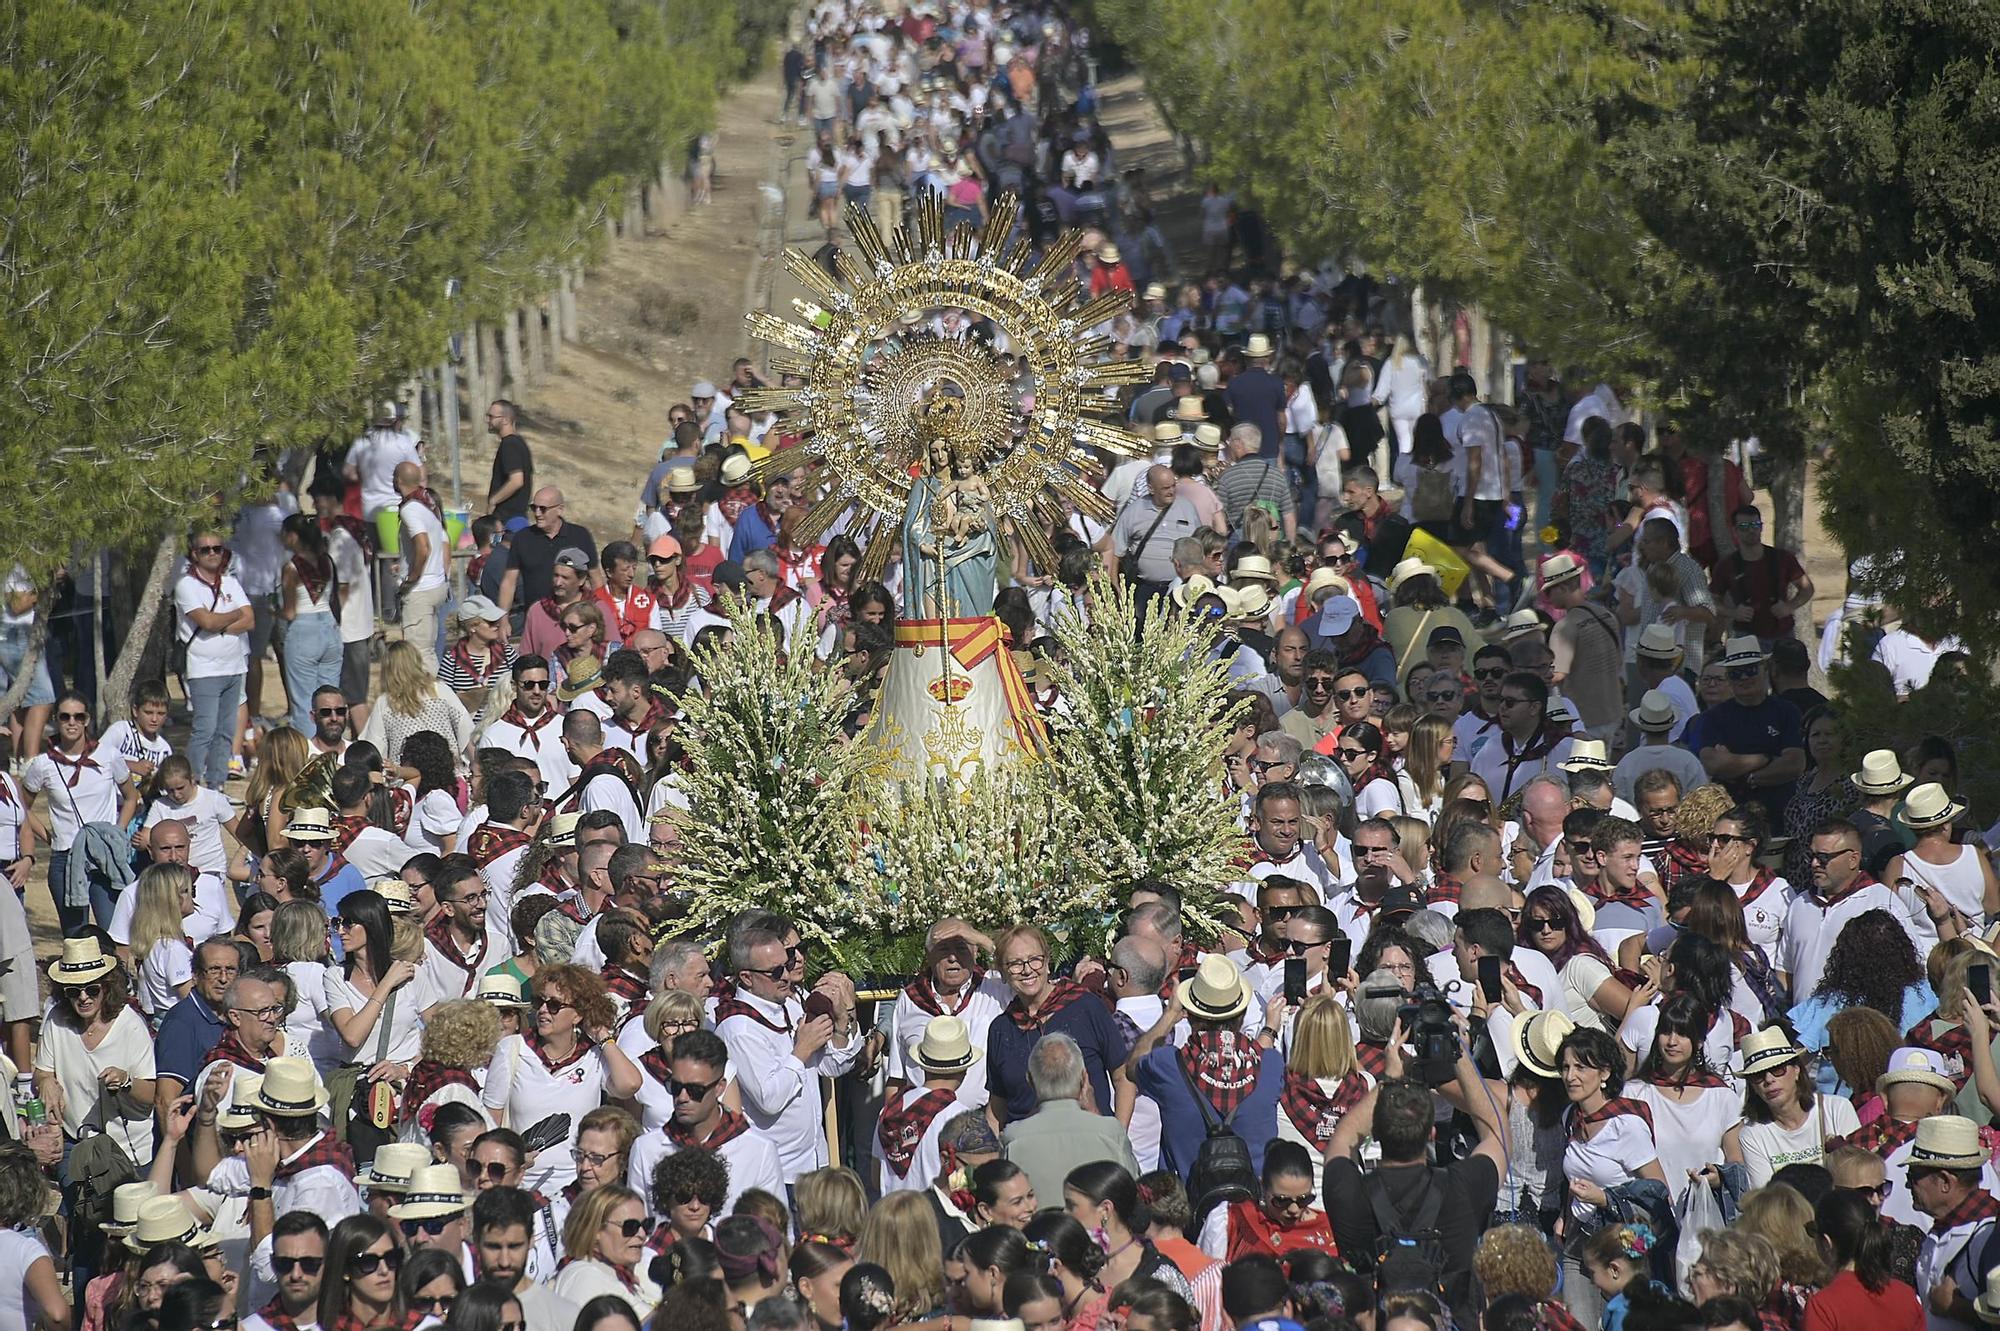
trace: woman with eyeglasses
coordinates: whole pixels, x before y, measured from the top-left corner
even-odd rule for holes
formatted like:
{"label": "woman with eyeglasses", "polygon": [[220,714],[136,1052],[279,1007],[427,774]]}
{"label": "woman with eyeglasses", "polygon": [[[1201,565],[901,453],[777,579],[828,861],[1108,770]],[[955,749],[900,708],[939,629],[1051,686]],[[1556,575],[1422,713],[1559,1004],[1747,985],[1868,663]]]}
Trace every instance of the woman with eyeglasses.
{"label": "woman with eyeglasses", "polygon": [[1036,925],[1022,923],[1002,932],[995,943],[996,959],[1013,999],[990,1024],[986,1056],[988,1085],[992,1093],[992,1111],[1001,1122],[1030,1115],[1038,1103],[1027,1074],[1030,1051],[1045,1033],[1059,1032],[1072,1036],[1081,1050],[1097,1106],[1112,1104],[1108,1070],[1122,1063],[1126,1042],[1111,1020],[1109,1009],[1075,981],[1055,974],[1049,937]]}
{"label": "woman with eyeglasses", "polygon": [[418,1325],[437,1325],[448,1317],[456,1301],[467,1287],[461,1256],[457,1250],[434,1247],[413,1247],[397,1277],[397,1286],[405,1305],[421,1319]]}
{"label": "woman with eyeglasses", "polygon": [[615,1009],[598,974],[569,963],[543,968],[534,981],[533,1030],[501,1040],[493,1055],[481,1101],[498,1124],[525,1128],[556,1112],[570,1114],[572,1136],[539,1152],[523,1185],[552,1195],[575,1178],[574,1126],[607,1097],[629,1099],[640,1091],[644,1075],[615,1040]]}
{"label": "woman with eyeglasses", "polygon": [[[663,1061],[644,1056],[650,1050],[668,1050],[678,1036],[702,1027],[704,1013],[703,1002],[693,994],[679,989],[666,989],[649,1004],[641,1020],[641,1029],[646,1037],[639,1060],[643,1081],[637,1095],[642,1129],[651,1133],[662,1126],[673,1116],[674,1100],[663,1079],[667,1069]],[[630,1055],[634,1046],[621,1036],[621,1043]],[[729,1089],[734,1090],[734,1081],[731,1077]]]}
{"label": "woman with eyeglasses", "polygon": [[446,1331],[527,1331],[527,1323],[520,1301],[512,1289],[478,1281],[467,1288],[454,1301],[442,1325]]}
{"label": "woman with eyeglasses", "polygon": [[397,1283],[406,1256],[389,1222],[365,1212],[342,1219],[329,1237],[318,1308],[318,1324],[322,1331],[376,1331],[384,1327],[413,1331],[424,1315],[406,1304]]}
{"label": "woman with eyeglasses", "polygon": [[1562,986],[1561,1008],[1573,1022],[1615,1032],[1627,1015],[1632,1002],[1632,990],[1613,975],[1613,961],[1589,931],[1576,898],[1559,886],[1546,884],[1529,892],[1517,927],[1520,942],[1542,954],[1556,970]]}
{"label": "woman with eyeglasses", "polygon": [[1859,1130],[1859,1118],[1847,1097],[1817,1090],[1810,1069],[1811,1055],[1782,1024],[1773,1023],[1743,1041],[1743,1065],[1740,1075],[1745,1087],[1741,1125],[1735,1131],[1751,1189],[1766,1185],[1779,1168],[1795,1163],[1820,1163],[1829,1141]]}
{"label": "woman with eyeglasses", "polygon": [[654,1223],[639,1195],[621,1184],[607,1184],[581,1196],[570,1209],[563,1228],[564,1262],[553,1284],[554,1293],[579,1305],[604,1294],[624,1298],[640,1318],[651,1314],[662,1294],[646,1270],[647,1245]]}
{"label": "woman with eyeglasses", "polygon": [[[127,785],[130,775],[121,754],[92,740],[89,707],[80,694],[67,690],[55,702],[56,734],[49,747],[28,763],[19,780],[26,802],[21,817],[30,817],[36,796],[45,792],[49,809],[45,821],[50,832],[48,874],[62,931],[69,935],[85,925],[95,909],[100,926],[109,927],[115,903],[107,887],[91,880],[87,898],[71,899],[68,883],[68,855],[86,824],[105,823],[121,828],[129,826],[141,800],[137,784]],[[225,728],[217,748],[226,770],[229,735]],[[219,777],[211,785],[219,789],[223,782]]]}
{"label": "woman with eyeglasses", "polygon": [[1764,811],[1755,804],[1734,805],[1714,821],[1708,834],[1707,873],[1712,880],[1728,885],[1742,907],[1747,940],[1768,955],[1775,952],[1788,909],[1798,893],[1784,878],[1757,864],[1757,854],[1765,839]]}

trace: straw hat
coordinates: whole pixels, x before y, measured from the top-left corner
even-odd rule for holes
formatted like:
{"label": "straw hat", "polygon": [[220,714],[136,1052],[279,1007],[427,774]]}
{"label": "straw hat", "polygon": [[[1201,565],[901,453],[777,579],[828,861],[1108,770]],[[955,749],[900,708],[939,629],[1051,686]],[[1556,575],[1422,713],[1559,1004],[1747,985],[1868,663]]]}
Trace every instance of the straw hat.
{"label": "straw hat", "polygon": [[731,452],[723,461],[720,468],[719,479],[724,486],[737,486],[749,478],[753,465],[746,452]]}
{"label": "straw hat", "polygon": [[315,1114],[329,1103],[328,1092],[317,1076],[312,1063],[302,1058],[282,1056],[267,1060],[263,1082],[257,1092],[255,1103],[260,1112],[281,1117],[300,1117]]}
{"label": "straw hat", "polygon": [[1121,260],[1121,254],[1115,243],[1106,242],[1097,250],[1097,257],[1104,264],[1118,264]]}
{"label": "straw hat", "polygon": [[929,1019],[921,1037],[908,1046],[909,1059],[927,1072],[942,1073],[960,1072],[968,1068],[981,1057],[981,1051],[973,1046],[965,1023],[957,1016],[941,1015]]}
{"label": "straw hat", "polygon": [[1547,626],[1536,611],[1531,608],[1525,608],[1509,614],[1502,622],[1499,635],[1502,642],[1512,642],[1530,635],[1539,635],[1545,632]]}
{"label": "straw hat", "polygon": [[549,823],[547,842],[550,847],[561,848],[573,847],[576,843],[577,833],[583,812],[574,810],[555,814]]}
{"label": "straw hat", "polygon": [[563,702],[568,703],[596,690],[602,685],[602,663],[596,656],[585,655],[575,658],[569,666],[563,683],[557,687],[556,693]]}
{"label": "straw hat", "polygon": [[1571,755],[1558,765],[1562,770],[1573,773],[1587,770],[1598,771],[1614,771],[1614,764],[1609,760],[1607,747],[1604,741],[1593,739],[1579,739],[1572,742]]}
{"label": "straw hat", "polygon": [[1253,581],[1229,588],[1236,594],[1232,618],[1261,619],[1269,614],[1272,603],[1268,589],[1262,583]]}
{"label": "straw hat", "polygon": [[[391,1142],[379,1147],[367,1171],[355,1181],[372,1191],[401,1194],[412,1187],[414,1175],[433,1161],[430,1151],[420,1143]],[[446,1165],[452,1172],[456,1176],[456,1166]]]}
{"label": "straw hat", "polygon": [[1913,789],[1906,798],[1901,813],[1902,821],[1913,830],[1920,830],[1949,824],[1965,812],[1966,806],[1957,802],[1937,783],[1927,783]]}
{"label": "straw hat", "polygon": [[1210,453],[1219,453],[1223,442],[1221,427],[1205,421],[1196,427],[1193,436],[1195,446],[1202,451]]}
{"label": "straw hat", "polygon": [[332,824],[333,816],[331,811],[323,807],[314,805],[300,808],[292,813],[285,827],[285,836],[292,841],[317,842],[331,842],[337,838]]}
{"label": "straw hat", "polygon": [[530,1005],[519,980],[509,973],[497,970],[488,972],[479,980],[477,989],[473,997],[503,1008],[527,1009]]}
{"label": "straw hat", "polygon": [[1559,1054],[1561,1043],[1575,1028],[1575,1022],[1561,1009],[1549,1009],[1525,1014],[1515,1020],[1510,1031],[1510,1042],[1518,1062],[1535,1076],[1552,1080],[1561,1078]]}
{"label": "straw hat", "polygon": [[239,1068],[231,1077],[229,1086],[230,1096],[229,1103],[218,1114],[217,1129],[227,1132],[249,1132],[259,1125],[256,1097],[263,1080],[263,1074]]}
{"label": "straw hat", "polygon": [[1984,1291],[1974,1301],[1973,1305],[1975,1313],[1984,1323],[2000,1323],[2000,1266],[1996,1266],[1987,1276]]}
{"label": "straw hat", "polygon": [[1582,931],[1587,934],[1594,930],[1595,922],[1595,905],[1591,898],[1579,888],[1571,887],[1567,889],[1568,899],[1578,919]]}
{"label": "straw hat", "polygon": [[118,1237],[131,1233],[136,1225],[140,1208],[144,1202],[159,1196],[158,1186],[149,1179],[120,1185],[114,1191],[112,1204],[113,1218],[99,1227],[107,1235]]}
{"label": "straw hat", "polygon": [[1437,569],[1420,558],[1415,556],[1405,558],[1395,565],[1386,581],[1387,588],[1393,595],[1403,583],[1412,578],[1422,576],[1437,577]]}
{"label": "straw hat", "polygon": [[143,1253],[160,1244],[178,1242],[197,1249],[217,1247],[219,1241],[209,1230],[196,1222],[187,1204],[179,1196],[155,1196],[140,1204],[133,1230],[124,1237],[125,1246],[132,1252]]}
{"label": "straw hat", "polygon": [[1314,603],[1322,596],[1335,591],[1345,595],[1351,591],[1351,583],[1336,570],[1328,567],[1321,567],[1314,570],[1307,582],[1302,594],[1308,606]]}
{"label": "straw hat", "polygon": [[1244,350],[1246,359],[1253,360],[1269,359],[1273,354],[1272,344],[1268,336],[1257,332],[1249,337]]}
{"label": "straw hat", "polygon": [[690,494],[698,489],[698,480],[693,466],[684,464],[679,464],[669,468],[665,480],[665,487],[671,494]]}
{"label": "straw hat", "polygon": [[1209,1021],[1227,1021],[1241,1016],[1247,1009],[1250,997],[1249,985],[1233,961],[1224,955],[1212,953],[1203,957],[1193,979],[1179,990],[1180,1003],[1190,1016]]}
{"label": "straw hat", "polygon": [[1952,1170],[1982,1168],[1989,1158],[1979,1138],[1978,1127],[1971,1119],[1959,1115],[1939,1114],[1919,1120],[1914,1142],[1906,1162],[1908,1169],[1929,1168]]}
{"label": "straw hat", "polygon": [[116,960],[105,956],[95,935],[86,935],[80,938],[64,938],[61,955],[49,964],[47,971],[52,983],[58,985],[78,985],[100,979],[118,968]]}
{"label": "straw hat", "polygon": [[1888,1070],[1877,1078],[1876,1092],[1885,1096],[1888,1089],[1899,1084],[1912,1083],[1933,1087],[1948,1096],[1956,1095],[1957,1087],[1947,1073],[1941,1055],[1931,1049],[1908,1046],[1896,1049],[1889,1062]]}
{"label": "straw hat", "polygon": [[1148,283],[1143,292],[1143,299],[1152,303],[1161,303],[1166,299],[1167,291],[1164,285],[1158,282]]}
{"label": "straw hat", "polygon": [[1275,587],[1278,580],[1270,560],[1261,554],[1249,554],[1240,557],[1230,575],[1231,582],[1239,584],[1250,581],[1261,582]]}
{"label": "straw hat", "polygon": [[1866,795],[1887,796],[1901,793],[1913,784],[1914,778],[1902,771],[1897,755],[1890,749],[1877,749],[1865,754],[1859,771],[1850,774],[1849,780],[1856,789]]}
{"label": "straw hat", "polygon": [[1177,400],[1175,404],[1174,419],[1184,422],[1203,422],[1207,420],[1204,404],[1200,394],[1191,394]]}
{"label": "straw hat", "polygon": [[1805,1050],[1795,1047],[1782,1026],[1775,1025],[1747,1034],[1740,1046],[1740,1074],[1746,1078],[1804,1057]]}
{"label": "straw hat", "polygon": [[1152,437],[1157,443],[1178,444],[1185,435],[1178,421],[1169,419],[1160,421],[1153,426]]}
{"label": "straw hat", "polygon": [[1767,658],[1756,637],[1744,635],[1727,638],[1720,664],[1728,668],[1750,665],[1761,665]]}
{"label": "straw hat", "polygon": [[1647,626],[1642,632],[1638,641],[1637,652],[1639,656],[1664,661],[1676,660],[1684,654],[1673,626],[1665,623],[1655,623]]}
{"label": "straw hat", "polygon": [[1214,594],[1216,590],[1215,584],[1204,574],[1196,574],[1186,579],[1170,593],[1170,598],[1177,607],[1184,611],[1190,611],[1203,596]]}
{"label": "straw hat", "polygon": [[402,1202],[389,1208],[390,1217],[399,1220],[416,1220],[458,1215],[468,1210],[472,1203],[472,1195],[464,1191],[457,1166],[448,1164],[424,1164],[413,1170]]}
{"label": "straw hat", "polygon": [[389,913],[394,915],[414,913],[417,905],[414,889],[399,876],[383,875],[368,880],[367,887],[381,896]]}
{"label": "straw hat", "polygon": [[1585,568],[1585,564],[1569,551],[1559,551],[1541,563],[1539,571],[1540,586],[1545,591],[1580,577]]}
{"label": "straw hat", "polygon": [[1676,723],[1678,716],[1669,697],[1659,690],[1647,690],[1643,695],[1639,706],[1628,712],[1628,717],[1639,730],[1646,733],[1659,733],[1670,732]]}

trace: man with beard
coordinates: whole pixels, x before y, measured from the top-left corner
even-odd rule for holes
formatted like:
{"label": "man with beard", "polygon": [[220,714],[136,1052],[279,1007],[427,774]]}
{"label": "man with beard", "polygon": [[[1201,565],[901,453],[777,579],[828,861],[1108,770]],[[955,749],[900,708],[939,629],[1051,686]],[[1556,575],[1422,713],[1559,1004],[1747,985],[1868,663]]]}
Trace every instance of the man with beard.
{"label": "man with beard", "polygon": [[612,712],[603,725],[606,746],[628,752],[643,768],[648,762],[648,744],[653,728],[666,720],[670,714],[667,704],[650,686],[650,674],[642,657],[635,651],[622,649],[612,653],[604,665],[602,695]]}
{"label": "man with beard", "polygon": [[552,689],[552,671],[547,657],[528,652],[517,658],[511,669],[516,699],[502,716],[488,724],[483,737],[484,745],[506,749],[535,762],[549,791],[560,791],[574,782],[577,770],[561,741],[562,714],[555,704]]}

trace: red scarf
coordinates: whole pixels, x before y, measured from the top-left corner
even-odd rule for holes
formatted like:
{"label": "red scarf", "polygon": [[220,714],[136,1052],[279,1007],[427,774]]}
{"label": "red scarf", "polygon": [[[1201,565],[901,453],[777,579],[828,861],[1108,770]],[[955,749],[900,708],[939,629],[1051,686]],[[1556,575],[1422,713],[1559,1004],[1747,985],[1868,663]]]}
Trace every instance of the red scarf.
{"label": "red scarf", "polygon": [[1195,1030],[1176,1054],[1181,1065],[1217,1114],[1226,1117],[1243,1103],[1256,1089],[1263,1062],[1263,1052],[1255,1043],[1237,1032],[1206,1030]]}
{"label": "red scarf", "polygon": [[663,1126],[664,1133],[677,1149],[701,1148],[713,1151],[749,1131],[746,1118],[742,1114],[724,1109],[715,1128],[704,1138],[698,1139],[671,1117]]}
{"label": "red scarf", "polygon": [[1585,1113],[1571,1108],[1570,1115],[1569,1136],[1571,1140],[1581,1141],[1587,1139],[1585,1129],[1604,1123],[1622,1115],[1632,1115],[1643,1119],[1650,1133],[1654,1128],[1650,1107],[1643,1102],[1623,1097],[1609,1098],[1598,1110]]}
{"label": "red scarf", "polygon": [[637,724],[628,723],[621,714],[614,713],[608,723],[637,737],[649,737],[654,727],[667,718],[667,709],[660,697],[649,695],[646,713]]}
{"label": "red scarf", "polygon": [[614,997],[624,1000],[628,1006],[645,1004],[649,996],[645,983],[618,966],[607,965],[600,973],[608,993]]}
{"label": "red scarf", "polygon": [[294,1159],[278,1166],[274,1178],[280,1181],[287,1180],[315,1167],[332,1167],[351,1181],[355,1176],[356,1167],[352,1149],[347,1143],[339,1141],[324,1131],[313,1143]]}
{"label": "red scarf", "polygon": [[1989,1219],[2000,1218],[2000,1202],[1982,1188],[1971,1192],[1949,1211],[1933,1220],[1931,1230],[1932,1235],[1940,1235],[1958,1227]]}
{"label": "red scarf", "polygon": [[240,1042],[235,1029],[226,1029],[219,1041],[206,1055],[201,1065],[202,1069],[219,1062],[227,1062],[261,1075],[265,1070],[265,1061],[250,1055]]}
{"label": "red scarf", "polygon": [[1904,1034],[1906,1044],[1935,1050],[1944,1058],[1950,1075],[1961,1091],[1971,1073],[1971,1040],[1965,1026],[1955,1025],[1940,1029],[1939,1024],[1945,1020],[1934,1011]]}
{"label": "red scarf", "polygon": [[1622,889],[1611,886],[1600,876],[1590,883],[1576,882],[1576,886],[1597,905],[1610,905],[1624,903],[1646,903],[1658,900],[1643,885],[1636,882],[1629,888]]}
{"label": "red scarf", "polygon": [[973,972],[961,994],[952,996],[952,1006],[947,1007],[945,997],[938,995],[933,978],[928,972],[921,974],[902,991],[918,1009],[930,1016],[955,1015],[963,1012],[983,981],[986,973],[982,970]]}
{"label": "red scarf", "polygon": [[1830,1151],[1839,1145],[1851,1145],[1870,1152],[1885,1159],[1896,1150],[1914,1140],[1918,1124],[1917,1120],[1897,1120],[1885,1114],[1844,1137],[1832,1139],[1826,1143],[1826,1150]]}
{"label": "red scarf", "polygon": [[497,644],[488,651],[486,666],[480,667],[462,640],[451,648],[451,655],[467,675],[483,685],[510,667],[505,660],[505,644]]}
{"label": "red scarf", "polygon": [[1685,1074],[1676,1077],[1657,1072],[1645,1075],[1643,1079],[1648,1084],[1665,1089],[1706,1089],[1726,1087],[1727,1083],[1718,1074],[1708,1070],[1697,1072],[1691,1067]]}
{"label": "red scarf", "polygon": [[481,1087],[469,1072],[460,1068],[445,1065],[429,1059],[421,1059],[413,1065],[402,1092],[403,1118],[406,1123],[412,1120],[430,1096],[448,1086],[463,1086],[478,1096]]}
{"label": "red scarf", "polygon": [[1363,1040],[1356,1040],[1357,1060],[1362,1070],[1379,1079],[1387,1075],[1387,1045]]}
{"label": "red scarf", "polygon": [[366,815],[348,815],[344,814],[335,817],[332,821],[332,826],[335,833],[334,846],[335,852],[343,854],[363,830],[371,825]]}
{"label": "red scarf", "polygon": [[274,1297],[269,1304],[262,1309],[258,1315],[277,1331],[298,1331],[299,1324],[296,1319],[284,1311],[281,1298]]}
{"label": "red scarf", "polygon": [[657,1045],[640,1056],[638,1064],[643,1073],[651,1077],[665,1089],[671,1078],[671,1068],[667,1050]]}
{"label": "red scarf", "polygon": [[101,770],[100,765],[93,759],[94,747],[82,756],[73,758],[57,747],[52,745],[45,750],[52,763],[59,768],[67,767],[71,769],[68,775],[63,776],[66,786],[73,791],[83,770]]}
{"label": "red scarf", "polygon": [[1707,862],[1705,854],[1676,840],[1667,844],[1664,864],[1656,862],[1656,866],[1661,872],[1663,889],[1670,891],[1673,886],[1684,878],[1692,876],[1698,878],[1707,876]]}
{"label": "red scarf", "polygon": [[485,869],[502,856],[530,844],[530,837],[525,831],[507,825],[488,822],[476,829],[467,839],[466,852],[480,869]]}
{"label": "red scarf", "polygon": [[571,1055],[553,1063],[543,1048],[539,1035],[531,1032],[523,1036],[523,1042],[534,1054],[548,1072],[554,1073],[577,1063],[593,1050],[594,1044],[579,1031]]}
{"label": "red scarf", "polygon": [[1349,1073],[1330,1093],[1322,1089],[1318,1080],[1287,1069],[1280,1098],[1280,1107],[1309,1145],[1318,1149],[1323,1153],[1341,1118],[1365,1097],[1370,1087],[1369,1079],[1357,1071]]}
{"label": "red scarf", "polygon": [[331,560],[323,556],[316,561],[302,554],[293,556],[290,563],[310,602],[317,603],[320,599],[322,591],[333,582],[335,572]]}
{"label": "red scarf", "polygon": [[1089,991],[1066,977],[1056,979],[1052,984],[1039,1010],[1031,1015],[1018,995],[1010,1002],[1004,1011],[1022,1032],[1039,1032],[1045,1029],[1050,1021],[1070,1004],[1090,996]]}
{"label": "red scarf", "polygon": [[536,718],[530,718],[524,715],[517,703],[510,706],[500,719],[504,722],[516,726],[523,732],[522,739],[530,749],[538,751],[541,744],[539,732],[560,719],[560,713],[553,707],[547,708]]}
{"label": "red scarf", "polygon": [[768,1030],[789,1036],[795,1033],[795,1026],[787,1005],[783,1007],[783,1023],[775,1022],[760,1009],[738,998],[732,996],[717,1000],[715,1011],[715,1026],[718,1031],[724,1020],[739,1016],[746,1017]]}
{"label": "red scarf", "polygon": [[447,915],[441,914],[424,927],[424,934],[436,952],[469,976],[477,975],[489,946],[487,936],[482,931],[475,951],[469,955],[462,952]]}
{"label": "red scarf", "polygon": [[365,1324],[350,1311],[343,1311],[329,1323],[322,1326],[321,1331],[384,1331],[387,1327],[395,1331],[412,1331],[423,1320],[424,1314],[416,1309],[410,1309],[405,1312],[400,1322],[394,1323],[370,1322]]}
{"label": "red scarf", "polygon": [[1760,868],[1756,872],[1748,888],[1739,899],[1741,905],[1747,907],[1765,892],[1775,882],[1775,875],[1767,868]]}
{"label": "red scarf", "polygon": [[883,1159],[899,1179],[907,1177],[923,1139],[938,1116],[957,1101],[956,1090],[937,1087],[894,1109],[885,1108],[879,1118],[878,1137]]}
{"label": "red scarf", "polygon": [[1297,1225],[1285,1226],[1271,1219],[1258,1201],[1245,1199],[1231,1203],[1227,1213],[1227,1234],[1226,1261],[1234,1262],[1248,1255],[1261,1253],[1274,1257],[1300,1249],[1315,1250],[1338,1256],[1338,1246],[1327,1215],[1316,1208],[1308,1209]]}
{"label": "red scarf", "polygon": [[1288,947],[1282,942],[1273,950],[1267,951],[1263,948],[1260,934],[1252,937],[1246,947],[1246,958],[1252,964],[1259,964],[1267,966],[1278,966],[1290,956]]}
{"label": "red scarf", "polygon": [[1461,904],[1464,882],[1439,869],[1434,876],[1434,881],[1427,896],[1427,904]]}
{"label": "red scarf", "polygon": [[1540,1331],[1585,1331],[1585,1329],[1566,1306],[1556,1299],[1549,1299],[1536,1304]]}
{"label": "red scarf", "polygon": [[202,573],[198,565],[190,558],[187,564],[187,574],[211,592],[211,603],[208,609],[212,611],[219,606],[222,596],[222,582],[233,560],[233,552],[225,549],[223,563],[218,569],[214,582],[210,582]]}
{"label": "red scarf", "polygon": [[444,513],[438,496],[430,488],[421,486],[401,498],[398,505],[399,516],[402,507],[414,501],[419,503],[435,517],[441,526],[444,522]]}
{"label": "red scarf", "polygon": [[636,758],[624,749],[607,747],[601,749],[584,762],[573,785],[557,803],[559,813],[579,810],[586,789],[597,776],[607,773],[614,775],[628,788],[636,803],[643,804],[640,794],[645,777]]}
{"label": "red scarf", "polygon": [[1531,1000],[1539,1009],[1543,1004],[1543,992],[1540,987],[1530,984],[1513,960],[1508,960],[1505,965],[1503,972],[1506,978],[1512,982],[1518,991]]}

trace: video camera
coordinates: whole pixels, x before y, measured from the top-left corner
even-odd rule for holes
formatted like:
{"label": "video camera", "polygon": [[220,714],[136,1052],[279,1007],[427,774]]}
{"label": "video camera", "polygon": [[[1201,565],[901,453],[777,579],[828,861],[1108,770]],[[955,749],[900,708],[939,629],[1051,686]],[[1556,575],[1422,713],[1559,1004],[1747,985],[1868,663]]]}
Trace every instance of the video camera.
{"label": "video camera", "polygon": [[1402,1000],[1396,1017],[1416,1054],[1407,1064],[1411,1075],[1433,1089],[1454,1080],[1456,1064],[1463,1053],[1453,1010],[1442,989],[1429,978],[1420,978],[1411,990],[1388,987],[1367,988],[1363,992],[1366,998],[1379,1000],[1392,998]]}

